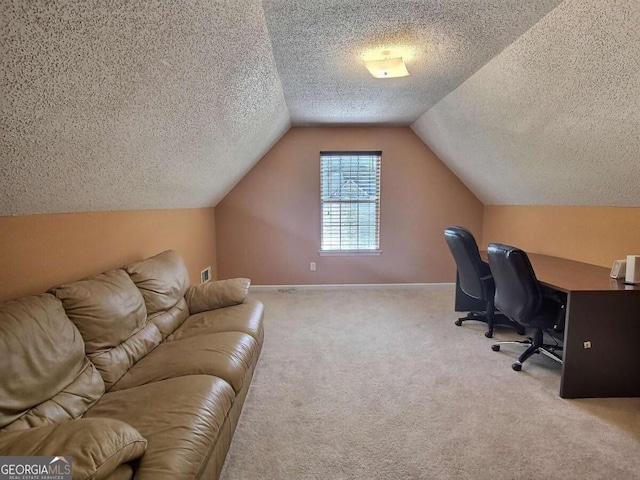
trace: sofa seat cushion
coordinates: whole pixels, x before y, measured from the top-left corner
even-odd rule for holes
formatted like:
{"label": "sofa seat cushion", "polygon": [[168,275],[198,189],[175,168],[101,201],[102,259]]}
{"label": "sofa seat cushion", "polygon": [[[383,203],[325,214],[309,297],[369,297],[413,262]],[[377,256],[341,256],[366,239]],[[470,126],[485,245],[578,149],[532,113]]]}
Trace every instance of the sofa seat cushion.
{"label": "sofa seat cushion", "polygon": [[122,390],[157,381],[188,375],[206,374],[222,378],[231,385],[236,393],[240,391],[244,383],[246,375],[257,360],[260,352],[260,346],[254,338],[247,334],[239,332],[222,332],[192,337],[177,341],[162,344],[132,367],[114,387],[111,391]]}
{"label": "sofa seat cushion", "polygon": [[134,470],[130,464],[123,464],[119,466],[104,479],[107,480],[129,480],[133,479],[134,475]]}
{"label": "sofa seat cushion", "polygon": [[263,336],[263,315],[264,309],[263,305],[260,301],[249,298],[242,304],[204,312],[190,316],[182,324],[172,335],[167,338],[168,341],[174,341],[214,333],[235,331],[245,333],[251,335],[262,346]]}
{"label": "sofa seat cushion", "polygon": [[95,406],[86,413],[85,418],[110,418],[120,420],[134,427],[148,442],[147,448],[137,467],[135,476],[136,480],[174,480],[199,478],[202,470],[206,465],[235,397],[233,389],[228,383],[216,376],[194,375],[175,378],[147,384],[135,388],[106,393]]}

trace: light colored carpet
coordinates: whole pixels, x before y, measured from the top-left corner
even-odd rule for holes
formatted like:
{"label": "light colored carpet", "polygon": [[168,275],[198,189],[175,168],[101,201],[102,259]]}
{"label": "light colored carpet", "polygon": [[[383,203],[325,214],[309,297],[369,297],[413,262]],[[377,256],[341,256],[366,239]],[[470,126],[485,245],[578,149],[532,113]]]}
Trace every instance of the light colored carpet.
{"label": "light colored carpet", "polygon": [[[558,395],[560,374],[559,365],[539,354],[525,364],[522,373],[513,372],[510,366],[523,349],[506,347],[497,353],[490,350],[492,340],[484,338],[485,324],[470,322],[459,328],[454,323],[452,286],[415,289],[301,290],[296,293],[260,292],[251,294],[265,303],[265,345],[222,475],[223,480],[388,479],[640,479],[640,399],[604,399],[562,400]],[[518,336],[503,328],[496,331],[496,339]]]}

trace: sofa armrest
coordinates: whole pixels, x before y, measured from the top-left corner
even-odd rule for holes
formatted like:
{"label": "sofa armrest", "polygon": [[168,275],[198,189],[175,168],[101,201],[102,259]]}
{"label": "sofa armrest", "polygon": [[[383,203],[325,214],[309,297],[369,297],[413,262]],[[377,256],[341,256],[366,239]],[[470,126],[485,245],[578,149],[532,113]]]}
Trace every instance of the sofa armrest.
{"label": "sofa armrest", "polygon": [[206,311],[235,305],[243,303],[247,295],[250,284],[250,280],[245,278],[237,278],[227,280],[213,281],[194,286],[190,286],[185,295],[190,314],[194,314]]}
{"label": "sofa armrest", "polygon": [[78,419],[43,427],[12,431],[0,432],[0,456],[72,456],[72,478],[80,480],[100,480],[106,478],[120,465],[141,457],[146,449],[147,441],[131,426],[118,420],[106,418],[93,418],[89,419]]}

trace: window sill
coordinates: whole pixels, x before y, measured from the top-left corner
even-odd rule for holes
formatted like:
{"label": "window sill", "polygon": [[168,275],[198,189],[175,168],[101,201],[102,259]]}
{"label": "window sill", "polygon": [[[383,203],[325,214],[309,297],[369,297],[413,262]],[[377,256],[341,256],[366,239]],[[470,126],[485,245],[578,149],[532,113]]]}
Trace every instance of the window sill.
{"label": "window sill", "polygon": [[320,256],[380,256],[382,252],[381,250],[320,250],[318,252]]}

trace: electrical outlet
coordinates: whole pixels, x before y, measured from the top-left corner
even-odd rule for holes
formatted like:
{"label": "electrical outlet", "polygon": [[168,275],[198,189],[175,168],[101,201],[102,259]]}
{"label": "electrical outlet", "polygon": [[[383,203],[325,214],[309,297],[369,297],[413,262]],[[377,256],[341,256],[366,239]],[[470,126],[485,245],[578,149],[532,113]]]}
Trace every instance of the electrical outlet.
{"label": "electrical outlet", "polygon": [[310,271],[316,271],[316,262],[310,262]]}
{"label": "electrical outlet", "polygon": [[211,277],[211,266],[208,266],[208,267],[201,271],[201,283],[204,283],[210,281]]}

